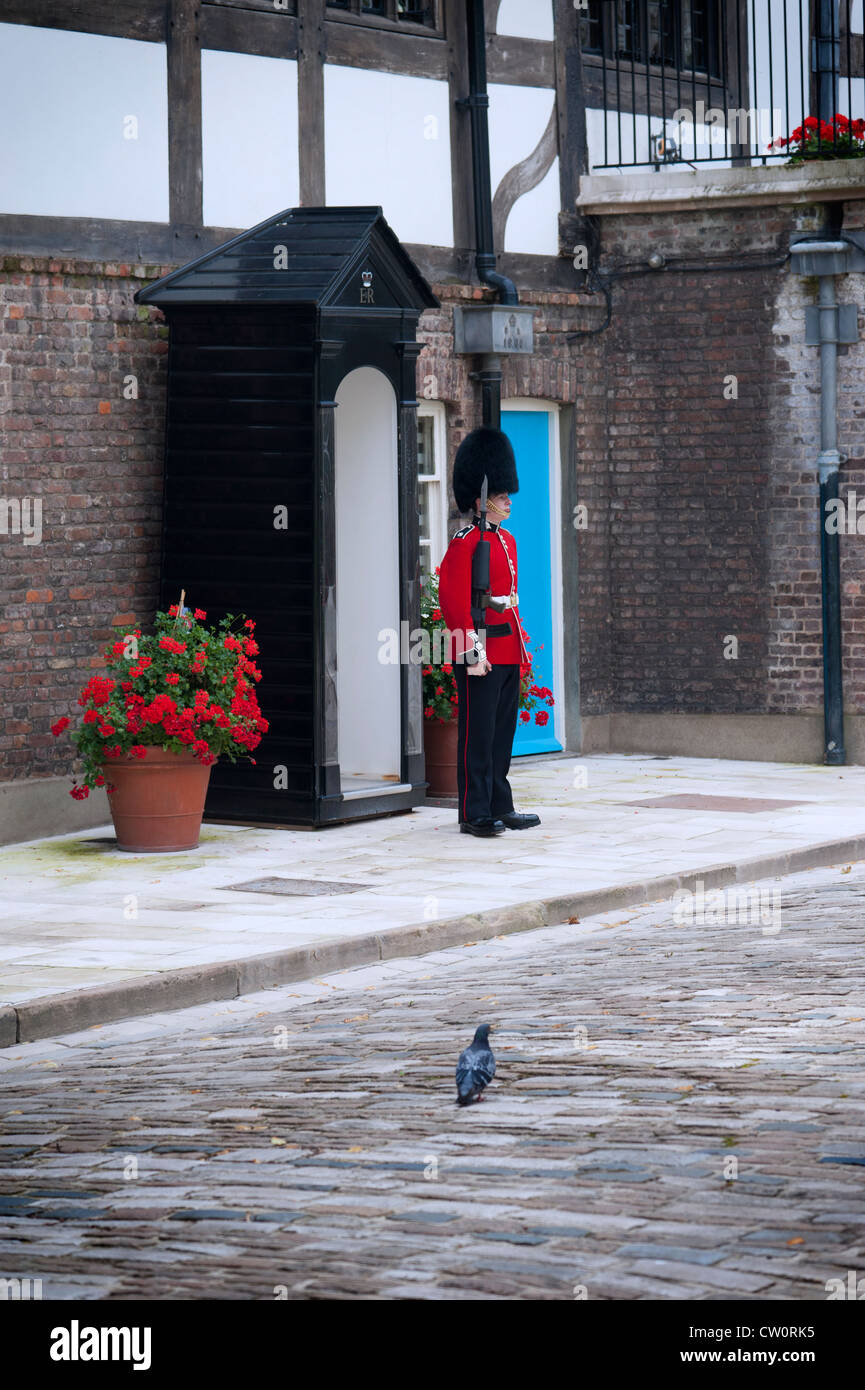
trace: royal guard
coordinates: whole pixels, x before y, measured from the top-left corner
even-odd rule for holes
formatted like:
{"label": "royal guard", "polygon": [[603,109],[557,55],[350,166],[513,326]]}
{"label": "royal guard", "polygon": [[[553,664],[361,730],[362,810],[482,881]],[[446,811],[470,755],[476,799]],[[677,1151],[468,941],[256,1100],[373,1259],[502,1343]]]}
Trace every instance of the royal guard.
{"label": "royal guard", "polygon": [[539,816],[515,811],[507,777],[517,722],[521,677],[531,665],[523,640],[518,608],[516,540],[502,525],[510,513],[510,495],[518,491],[518,480],[512,444],[502,431],[485,425],[469,434],[458,448],[454,466],[454,493],[460,513],[473,512],[472,522],[455,533],[440,567],[439,602],[445,622],[452,635],[452,657],[458,696],[458,746],[457,763],[460,831],[488,838],[509,829],[524,829],[540,824]]}

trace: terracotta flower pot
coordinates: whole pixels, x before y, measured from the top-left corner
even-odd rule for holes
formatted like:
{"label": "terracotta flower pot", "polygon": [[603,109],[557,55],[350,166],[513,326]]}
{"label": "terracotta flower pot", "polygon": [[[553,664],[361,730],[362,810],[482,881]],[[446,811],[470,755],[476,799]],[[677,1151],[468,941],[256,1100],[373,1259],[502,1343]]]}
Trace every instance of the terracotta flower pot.
{"label": "terracotta flower pot", "polygon": [[119,849],[139,853],[177,851],[197,848],[211,768],[202,764],[191,751],[175,752],[148,745],[144,757],[139,758],[128,755],[107,761],[102,767],[107,782],[115,788],[108,795]]}
{"label": "terracotta flower pot", "polygon": [[434,719],[424,719],[424,746],[426,773],[428,782],[427,795],[431,797],[454,797],[458,796],[457,777],[457,758],[458,724],[455,718],[445,722]]}

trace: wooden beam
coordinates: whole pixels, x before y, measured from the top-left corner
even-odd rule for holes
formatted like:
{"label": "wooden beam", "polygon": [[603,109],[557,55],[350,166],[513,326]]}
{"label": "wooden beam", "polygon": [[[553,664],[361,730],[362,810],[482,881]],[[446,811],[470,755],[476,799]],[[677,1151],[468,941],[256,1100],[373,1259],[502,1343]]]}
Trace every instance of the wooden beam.
{"label": "wooden beam", "polygon": [[[535,291],[578,292],[582,278],[574,268],[570,257],[499,252],[497,256],[497,270],[512,279],[522,291]],[[405,248],[429,283],[443,285],[458,283],[470,283],[474,277],[473,253],[408,243],[404,243]]]}
{"label": "wooden beam", "polygon": [[62,4],[55,0],[0,0],[0,22],[94,33],[161,43],[165,40],[167,7],[164,0],[66,0]]}
{"label": "wooden beam", "polygon": [[219,246],[237,234],[240,229],[179,227],[170,223],[11,214],[1,214],[0,219],[0,255],[19,256],[23,255],[46,256],[56,259],[87,261],[112,261],[127,264],[147,264],[151,266],[178,265]]}
{"label": "wooden beam", "polygon": [[587,168],[587,149],[585,107],[582,76],[582,60],[579,42],[579,21],[577,12],[569,0],[554,0],[555,44],[556,105],[558,121],[558,144],[561,205],[562,210],[573,210],[579,189],[579,177]]}
{"label": "wooden beam", "polygon": [[[84,263],[107,261],[152,269],[154,278],[163,267],[175,267],[217,248],[237,235],[244,228],[208,227],[197,229],[167,223],[0,214],[0,257],[33,256]],[[548,289],[575,291],[577,277],[569,258],[504,252],[499,258],[499,269],[530,291]],[[473,274],[473,252],[469,249],[453,250],[406,243],[406,249],[428,281],[440,284],[469,283]]]}
{"label": "wooden beam", "polygon": [[226,6],[222,4],[209,3],[201,4],[201,20],[202,48],[272,57],[297,58],[297,20],[293,14],[274,10],[272,4],[261,11]]}
{"label": "wooden beam", "polygon": [[236,9],[249,12],[259,12],[272,16],[276,11],[279,15],[292,16],[296,15],[298,6],[298,0],[204,0],[204,8],[217,8]]}
{"label": "wooden beam", "polygon": [[199,227],[202,222],[202,120],[201,97],[201,48],[198,0],[170,0],[167,46],[169,191],[169,214],[171,222],[182,226]]}
{"label": "wooden beam", "polygon": [[441,18],[441,0],[428,0],[427,7],[433,9],[435,21],[432,25],[408,20],[397,16],[395,8],[396,0],[389,0],[392,11],[385,15],[365,13],[360,11],[358,3],[349,11],[328,6],[326,19],[330,23],[348,25],[385,32],[394,32],[407,35],[430,36],[443,37]]}
{"label": "wooden beam", "polygon": [[[671,81],[669,71],[663,91],[659,73],[652,70],[648,83],[645,69],[635,71],[633,81],[633,93],[630,67],[620,69],[620,85],[617,93],[615,68],[608,64],[606,76],[606,101],[608,111],[618,110],[630,116],[634,113],[646,114],[650,94],[652,116],[670,116],[679,106],[675,77]],[[585,105],[590,108],[604,109],[603,60],[586,55],[582,62],[582,74]],[[726,93],[722,81],[714,78],[708,80],[701,74],[695,84],[697,99],[702,99],[707,107],[726,105]],[[681,101],[683,106],[690,108],[694,91],[690,79],[681,83]],[[664,95],[666,99],[666,110],[663,104]]]}
{"label": "wooden beam", "polygon": [[555,63],[553,42],[515,37],[490,35],[487,42],[487,73],[489,82],[523,86],[555,87]]}
{"label": "wooden beam", "polygon": [[297,46],[298,72],[299,199],[302,206],[322,206],[326,203],[324,129],[325,0],[298,0]]}
{"label": "wooden beam", "polygon": [[498,12],[501,4],[501,0],[484,0],[485,24],[486,32],[488,37],[497,33]]}
{"label": "wooden beam", "polygon": [[446,42],[442,36],[403,33],[368,24],[339,23],[328,17],[325,27],[326,45],[326,60],[332,63],[368,69],[440,79],[446,79],[448,74],[448,59]]}

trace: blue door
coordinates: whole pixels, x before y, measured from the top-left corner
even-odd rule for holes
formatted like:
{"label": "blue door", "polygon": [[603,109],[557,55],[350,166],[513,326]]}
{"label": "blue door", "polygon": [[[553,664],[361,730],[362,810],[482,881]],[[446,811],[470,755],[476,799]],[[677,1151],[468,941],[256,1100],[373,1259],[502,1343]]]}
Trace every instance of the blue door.
{"label": "blue door", "polygon": [[[502,410],[501,425],[514,447],[520,487],[512,502],[512,510],[507,526],[517,540],[519,609],[522,624],[530,639],[528,644],[533,657],[535,685],[551,688],[558,707],[562,696],[554,676],[554,617],[552,528],[558,521],[553,517],[550,483],[550,416],[547,410]],[[554,723],[555,710],[541,701],[527,723],[519,719],[513,747],[514,756],[561,750],[562,745],[555,736]],[[542,727],[535,722],[535,713],[545,711],[550,718]]]}

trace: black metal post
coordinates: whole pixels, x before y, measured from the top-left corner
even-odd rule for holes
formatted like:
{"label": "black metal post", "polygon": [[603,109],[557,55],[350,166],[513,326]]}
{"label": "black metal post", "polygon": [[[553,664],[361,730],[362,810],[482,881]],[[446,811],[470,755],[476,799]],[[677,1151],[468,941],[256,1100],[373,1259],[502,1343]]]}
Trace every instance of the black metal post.
{"label": "black metal post", "polygon": [[502,374],[500,358],[493,354],[484,354],[481,359],[481,368],[477,375],[481,385],[482,399],[482,424],[489,426],[499,429],[501,421],[501,394]]}
{"label": "black metal post", "polygon": [[839,533],[837,529],[827,531],[827,503],[837,500],[839,495],[839,472],[837,467],[821,473],[820,485],[823,654],[825,761],[826,765],[844,765],[846,760],[844,740]]}
{"label": "black metal post", "polygon": [[496,288],[502,303],[515,305],[519,302],[516,288],[511,280],[497,272],[493,235],[491,182],[489,152],[488,107],[486,64],[486,38],[484,0],[467,0],[467,33],[470,95],[457,104],[469,108],[471,123],[473,191],[476,231],[476,265],[480,280]]}
{"label": "black metal post", "polygon": [[834,275],[825,274],[819,277],[819,307],[821,378],[821,449],[818,459],[820,491],[821,555],[825,748],[825,762],[829,765],[844,765],[846,758],[844,744],[839,526],[828,529],[827,502],[838,500],[840,466],[844,459],[837,447],[837,361],[838,325]]}

